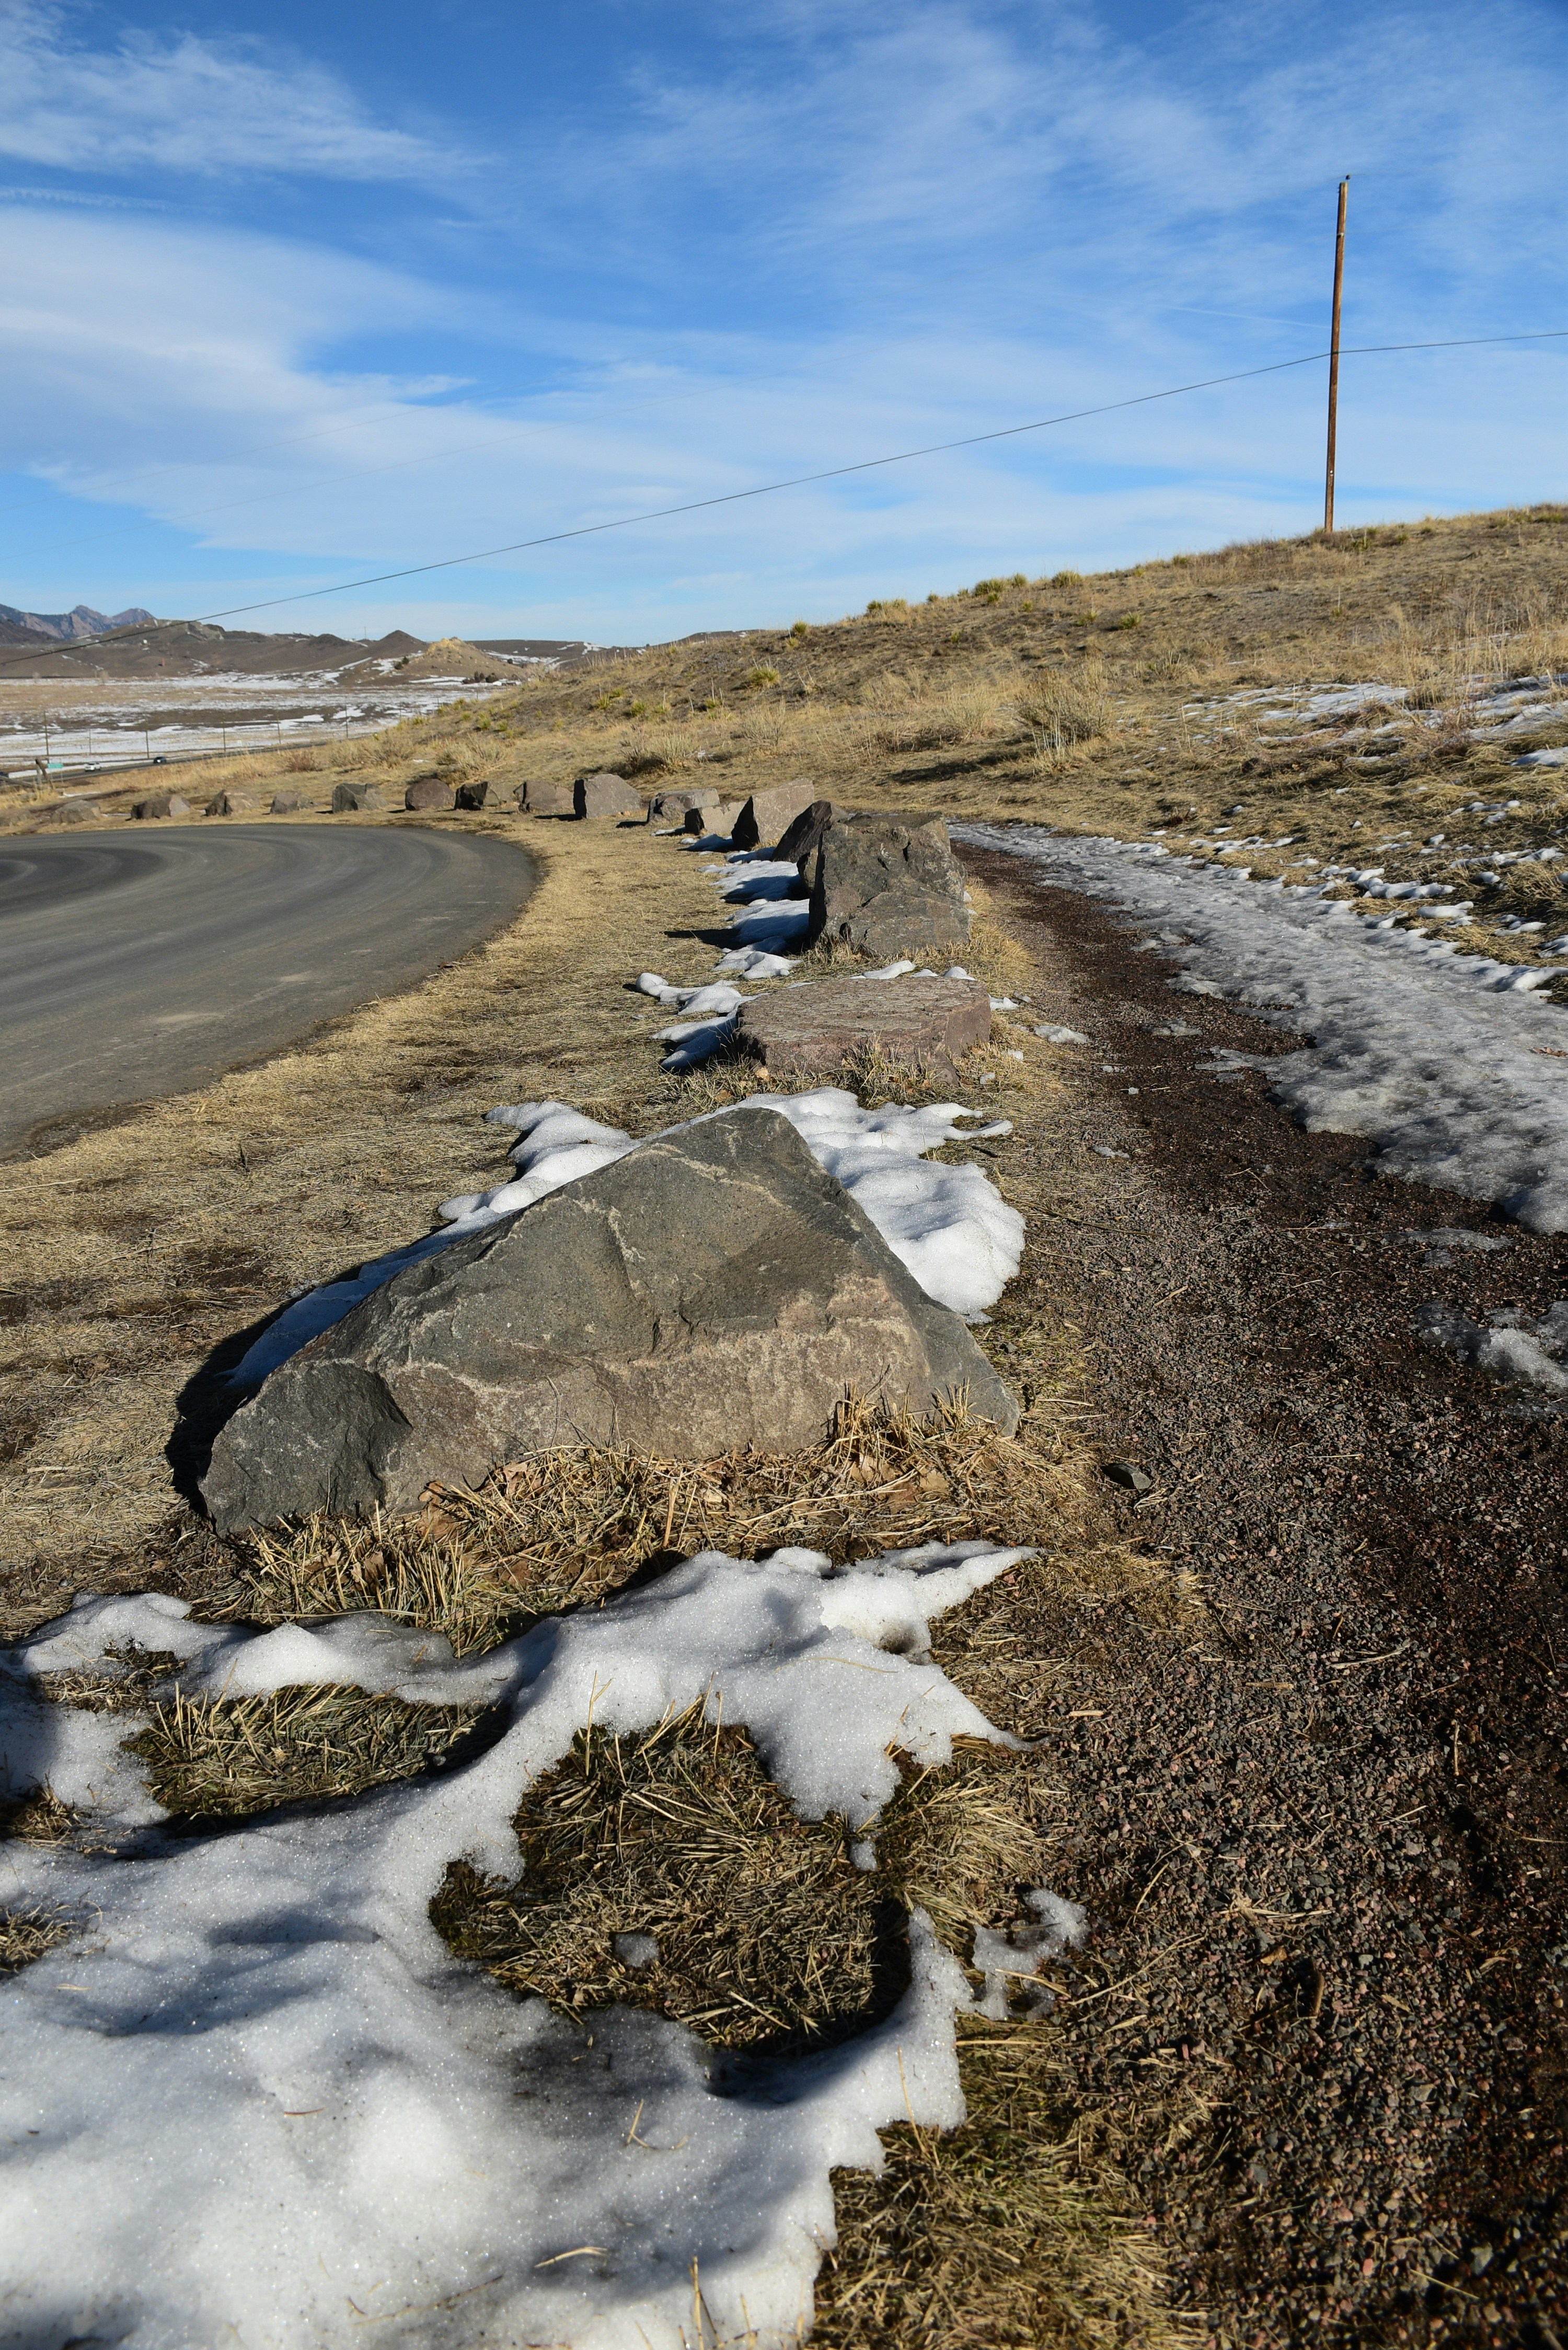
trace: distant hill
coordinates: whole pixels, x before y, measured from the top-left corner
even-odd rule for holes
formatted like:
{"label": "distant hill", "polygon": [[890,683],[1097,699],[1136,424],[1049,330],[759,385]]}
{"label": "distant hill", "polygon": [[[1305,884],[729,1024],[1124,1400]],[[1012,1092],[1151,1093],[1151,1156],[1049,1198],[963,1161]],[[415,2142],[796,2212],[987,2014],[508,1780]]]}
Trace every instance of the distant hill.
{"label": "distant hill", "polygon": [[155,617],[142,607],[129,608],[110,617],[80,603],[66,614],[39,614],[0,604],[0,620],[17,629],[55,640],[92,638],[124,626],[151,623]]}
{"label": "distant hill", "polygon": [[[148,615],[105,624],[128,630],[109,639],[96,634],[69,637],[51,636],[0,606],[0,645],[39,653],[38,678],[195,676],[216,673],[336,673],[369,657],[420,656],[426,641],[399,629],[374,642],[327,634],[312,636],[227,630],[214,624],[188,621],[152,622]],[[7,675],[23,674],[14,657],[6,661]]]}

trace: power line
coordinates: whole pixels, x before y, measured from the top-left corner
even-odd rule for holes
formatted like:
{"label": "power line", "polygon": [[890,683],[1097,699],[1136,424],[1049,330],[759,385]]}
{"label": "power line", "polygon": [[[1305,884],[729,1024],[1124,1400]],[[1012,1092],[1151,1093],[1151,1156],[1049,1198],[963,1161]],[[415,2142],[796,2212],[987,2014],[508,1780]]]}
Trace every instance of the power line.
{"label": "power line", "polygon": [[[972,447],[992,443],[1063,425],[1318,363],[1331,356],[1325,349],[1305,355],[1031,421],[755,485],[744,489],[539,536],[533,538],[221,609],[187,619],[133,625],[86,641],[99,646],[160,629],[207,623],[496,558],[507,555],[676,517]],[[1568,328],[1506,335],[1343,348],[1345,356],[1370,356],[1568,338]],[[85,640],[71,639],[0,662],[0,668],[15,667],[60,652],[82,650]]]}

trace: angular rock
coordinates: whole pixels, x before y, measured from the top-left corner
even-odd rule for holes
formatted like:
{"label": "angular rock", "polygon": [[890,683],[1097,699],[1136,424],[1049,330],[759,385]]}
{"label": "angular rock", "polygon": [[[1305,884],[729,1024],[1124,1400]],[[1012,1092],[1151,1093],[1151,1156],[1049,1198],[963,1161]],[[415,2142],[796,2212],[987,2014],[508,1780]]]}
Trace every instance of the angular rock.
{"label": "angular rock", "polygon": [[819,799],[811,802],[787,827],[778,841],[774,854],[778,862],[794,862],[799,867],[804,867],[813,858],[826,827],[835,820],[836,811],[831,801]]}
{"label": "angular rock", "polygon": [[949,845],[946,825],[939,816],[896,812],[837,815],[822,834],[812,865],[807,942],[826,935],[881,961],[961,942],[969,933],[971,917],[964,902],[965,877]]}
{"label": "angular rock", "polygon": [[270,806],[270,811],[274,816],[310,810],[313,806],[311,795],[306,792],[296,789],[285,789],[275,794]]}
{"label": "angular rock", "polygon": [[219,1433],[202,1488],[215,1524],[225,1531],[320,1509],[342,1513],[410,1510],[430,1482],[474,1486],[498,1463],[553,1444],[619,1444],[697,1461],[749,1445],[783,1451],[821,1440],[847,1385],[922,1413],[961,1388],[974,1410],[1012,1433],[1018,1408],[961,1320],[927,1296],[849,1195],[776,1111],[744,1107],[660,1139],[408,1267],[275,1371]]}
{"label": "angular rock", "polygon": [[488,779],[462,784],[456,787],[455,805],[458,809],[472,812],[482,810],[486,805],[492,786]]}
{"label": "angular rock", "polygon": [[241,811],[242,804],[235,795],[226,790],[221,790],[205,805],[204,815],[210,817],[221,817],[234,816]]}
{"label": "angular rock", "polygon": [[862,977],[788,988],[745,1002],[737,1015],[732,1034],[735,1047],[765,1066],[774,1077],[826,1076],[873,1051],[887,1060],[924,1067],[944,1082],[956,1078],[959,1055],[990,1038],[992,1011],[987,988],[977,982],[905,975],[890,981]]}
{"label": "angular rock", "polygon": [[189,803],[178,794],[165,792],[148,795],[132,803],[131,814],[136,820],[146,820],[182,816],[190,814]]}
{"label": "angular rock", "polygon": [[564,783],[530,783],[524,787],[526,797],[519,803],[529,814],[543,817],[571,817],[576,816],[575,794],[572,786]]}
{"label": "angular rock", "polygon": [[104,813],[96,802],[84,796],[66,796],[51,810],[45,820],[55,824],[73,825],[98,819]]}
{"label": "angular rock", "polygon": [[375,784],[340,781],[334,787],[331,803],[332,813],[371,811],[385,809],[386,802],[379,787]]}
{"label": "angular rock", "polygon": [[760,846],[771,846],[780,838],[795,819],[813,805],[814,785],[809,779],[795,779],[753,795],[744,803],[733,824],[732,837],[736,847],[752,848]]}
{"label": "angular rock", "polygon": [[646,806],[641,795],[618,775],[602,772],[578,777],[573,786],[574,812],[581,818],[602,817],[646,816]]}
{"label": "angular rock", "polygon": [[682,821],[690,811],[717,806],[721,796],[716,787],[707,786],[691,789],[669,789],[657,792],[650,804],[650,819],[655,822]]}
{"label": "angular rock", "polygon": [[736,799],[716,799],[701,807],[690,810],[683,820],[686,832],[701,837],[711,835],[732,838],[734,825],[746,803]]}
{"label": "angular rock", "polygon": [[407,785],[404,795],[404,809],[423,811],[451,809],[454,803],[453,786],[443,778],[434,775],[417,777]]}

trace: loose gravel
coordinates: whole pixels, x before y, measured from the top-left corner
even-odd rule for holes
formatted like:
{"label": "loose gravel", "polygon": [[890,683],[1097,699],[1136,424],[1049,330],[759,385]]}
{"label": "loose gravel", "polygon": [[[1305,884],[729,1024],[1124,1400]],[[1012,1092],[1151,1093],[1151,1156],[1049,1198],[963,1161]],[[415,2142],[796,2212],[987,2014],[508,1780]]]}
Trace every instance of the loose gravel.
{"label": "loose gravel", "polygon": [[[1266,1072],[1213,1075],[1214,1047],[1273,1056],[1299,1043],[1217,999],[1171,993],[1175,969],[1091,901],[1040,884],[1001,854],[966,857],[1041,968],[1033,1015],[1090,1039],[1061,1050],[1064,1087],[1048,1139],[1063,1192],[1054,1284],[1089,1345],[1103,1457],[1144,1469],[1151,1492],[1105,1482],[1125,1533],[1202,1591],[1196,1628],[1164,1637],[1108,1609],[1083,1631],[1041,1761],[1057,1802],[1054,1887],[1090,1908],[1094,1957],[1058,2007],[1085,2115],[1122,2142],[1188,2312],[1212,2343],[1558,2343],[1568,2336],[1563,2147],[1568,2126],[1568,1930],[1563,1922],[1568,1423],[1557,1409],[1424,1346],[1417,1317],[1436,1298],[1477,1320],[1503,1305],[1534,1317],[1568,1293],[1568,1243],[1521,1234],[1475,1206],[1367,1173],[1364,1141],[1302,1131],[1270,1097]],[[1456,1229],[1506,1241],[1502,1249],[1454,1246]],[[1005,1305],[992,1338],[1005,1361]]]}

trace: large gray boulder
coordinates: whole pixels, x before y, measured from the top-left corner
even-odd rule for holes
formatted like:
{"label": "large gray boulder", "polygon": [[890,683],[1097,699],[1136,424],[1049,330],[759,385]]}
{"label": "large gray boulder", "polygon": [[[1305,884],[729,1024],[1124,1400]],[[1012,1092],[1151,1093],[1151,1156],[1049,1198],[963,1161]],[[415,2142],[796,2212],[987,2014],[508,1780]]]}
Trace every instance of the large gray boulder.
{"label": "large gray boulder", "polygon": [[700,807],[689,810],[684,818],[684,828],[688,833],[700,837],[732,837],[733,827],[746,803],[741,800],[718,798]]}
{"label": "large gray boulder", "polygon": [[576,813],[574,790],[572,785],[557,782],[530,781],[519,789],[518,806],[535,816],[557,818],[573,816]]}
{"label": "large gray boulder", "polygon": [[454,805],[455,793],[452,785],[443,777],[432,774],[412,779],[407,786],[404,795],[404,808],[410,811],[450,810]]}
{"label": "large gray boulder", "polygon": [[745,802],[733,824],[732,837],[736,847],[751,848],[776,844],[794,821],[814,804],[815,786],[810,779],[796,779],[760,791]]}
{"label": "large gray boulder", "polygon": [[574,811],[579,818],[645,816],[647,812],[641,795],[614,772],[603,771],[576,778],[574,787]]}
{"label": "large gray boulder", "polygon": [[971,916],[964,902],[965,877],[949,845],[946,824],[939,816],[896,812],[836,815],[822,832],[811,869],[808,943],[825,936],[845,942],[879,962],[960,943],[968,935]]}
{"label": "large gray boulder", "polygon": [[924,1293],[857,1204],[778,1112],[742,1107],[644,1147],[407,1268],[275,1370],[219,1434],[202,1491],[222,1531],[309,1512],[409,1511],[430,1482],[473,1487],[498,1463],[552,1445],[618,1443],[678,1459],[706,1460],[748,1445],[784,1451],[821,1440],[848,1385],[922,1413],[956,1390],[967,1389],[971,1409],[1012,1433],[1018,1408],[960,1319]]}
{"label": "large gray boulder", "polygon": [[190,813],[190,804],[180,795],[169,791],[150,795],[132,802],[131,813],[134,820],[144,821],[183,816]]}
{"label": "large gray boulder", "polygon": [[344,781],[335,784],[330,807],[333,813],[383,811],[387,806],[383,794],[374,783]]}
{"label": "large gray boulder", "polygon": [[977,982],[907,974],[890,981],[868,976],[786,988],[746,1001],[737,1015],[732,1038],[738,1050],[765,1066],[773,1078],[830,1076],[867,1054],[922,1070],[940,1082],[956,1081],[958,1057],[991,1037],[992,1008],[988,989]]}

